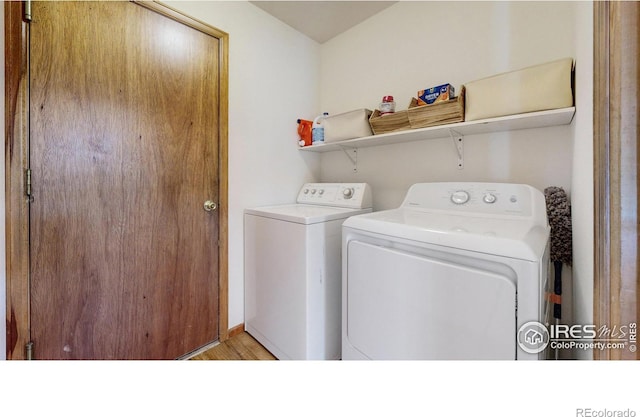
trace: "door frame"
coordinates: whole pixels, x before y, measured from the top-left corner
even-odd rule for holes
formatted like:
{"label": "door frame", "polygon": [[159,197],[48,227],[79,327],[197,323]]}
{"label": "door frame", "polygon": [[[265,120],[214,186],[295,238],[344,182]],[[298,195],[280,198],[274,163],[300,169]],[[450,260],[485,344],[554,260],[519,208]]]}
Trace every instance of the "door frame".
{"label": "door frame", "polygon": [[[6,214],[5,218],[6,234],[6,292],[7,326],[6,359],[25,359],[27,355],[25,346],[30,342],[29,243],[29,203],[25,193],[25,174],[29,160],[29,115],[28,54],[29,25],[24,20],[24,2],[13,1],[4,3],[5,43],[5,195]],[[218,111],[219,121],[218,134],[219,142],[218,163],[219,200],[218,205],[219,227],[218,258],[218,293],[219,301],[218,324],[218,340],[223,341],[229,338],[228,321],[228,63],[229,34],[156,1],[132,1],[137,4],[216,38],[220,44],[218,61],[219,65],[219,102]]]}
{"label": "door frame", "polygon": [[[594,324],[599,328],[605,325],[609,328],[625,326],[632,322],[640,323],[638,284],[640,269],[638,222],[639,206],[638,193],[640,186],[638,168],[640,153],[638,147],[638,84],[640,80],[640,60],[637,55],[640,50],[640,5],[636,2],[605,2],[595,1],[594,6],[594,129],[594,250]],[[639,352],[606,349],[593,351],[594,359],[638,359]]]}

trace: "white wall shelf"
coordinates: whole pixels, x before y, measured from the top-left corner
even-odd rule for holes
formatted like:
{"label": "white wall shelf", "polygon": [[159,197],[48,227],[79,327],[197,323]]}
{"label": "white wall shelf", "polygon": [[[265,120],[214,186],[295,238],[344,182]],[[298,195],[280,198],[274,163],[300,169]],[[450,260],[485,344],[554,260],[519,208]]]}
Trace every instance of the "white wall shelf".
{"label": "white wall shelf", "polygon": [[[575,113],[575,107],[543,111],[464,122],[455,123],[418,129],[412,129],[396,132],[358,138],[337,142],[319,144],[300,148],[301,151],[318,152],[326,152],[367,147],[432,139],[452,137],[454,135],[465,136],[479,134],[564,125],[570,124]],[[461,169],[462,161],[458,161]],[[461,152],[459,152],[460,160],[462,157]]]}

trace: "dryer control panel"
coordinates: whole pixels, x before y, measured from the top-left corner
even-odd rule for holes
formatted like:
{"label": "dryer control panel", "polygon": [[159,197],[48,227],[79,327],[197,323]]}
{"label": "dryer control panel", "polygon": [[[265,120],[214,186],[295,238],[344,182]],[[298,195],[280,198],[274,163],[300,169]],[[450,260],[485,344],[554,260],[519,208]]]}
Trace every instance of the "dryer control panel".
{"label": "dryer control panel", "polygon": [[306,183],[301,189],[298,195],[297,203],[302,204],[308,204],[359,209],[372,207],[371,187],[366,183]]}
{"label": "dryer control panel", "polygon": [[403,207],[416,208],[428,210],[443,211],[461,213],[503,216],[505,215],[523,217],[546,219],[546,208],[544,196],[540,191],[528,185],[501,183],[449,182],[451,183],[424,183],[414,184],[409,190],[403,203]]}

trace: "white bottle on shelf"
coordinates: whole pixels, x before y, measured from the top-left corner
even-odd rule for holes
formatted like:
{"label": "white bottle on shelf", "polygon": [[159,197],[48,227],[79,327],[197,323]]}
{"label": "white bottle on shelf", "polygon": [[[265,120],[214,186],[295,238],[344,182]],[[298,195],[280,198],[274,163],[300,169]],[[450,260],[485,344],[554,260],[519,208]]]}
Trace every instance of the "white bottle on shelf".
{"label": "white bottle on shelf", "polygon": [[312,129],[312,145],[324,143],[324,127],[322,124],[323,121],[328,115],[327,111],[321,115],[316,117],[313,122]]}

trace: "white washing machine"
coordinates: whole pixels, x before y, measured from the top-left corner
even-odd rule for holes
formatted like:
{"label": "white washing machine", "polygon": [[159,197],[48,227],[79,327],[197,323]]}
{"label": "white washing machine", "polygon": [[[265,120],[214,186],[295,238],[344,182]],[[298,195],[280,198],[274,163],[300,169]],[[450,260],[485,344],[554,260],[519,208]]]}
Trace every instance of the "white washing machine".
{"label": "white washing machine", "polygon": [[245,210],[245,330],[279,359],[308,360],[340,359],[341,350],[341,227],[344,220],[350,216],[371,212],[371,188],[366,183],[310,183],[303,186],[298,195],[297,204],[262,207]]}
{"label": "white washing machine", "polygon": [[518,346],[518,330],[526,323],[542,320],[545,306],[543,294],[548,273],[549,233],[544,195],[528,185],[489,183],[422,183],[413,185],[399,208],[349,218],[343,224],[343,288],[342,359],[434,359],[542,359],[544,353],[527,353]]}

